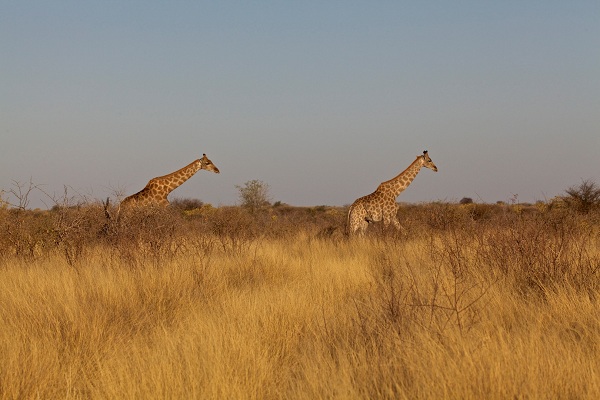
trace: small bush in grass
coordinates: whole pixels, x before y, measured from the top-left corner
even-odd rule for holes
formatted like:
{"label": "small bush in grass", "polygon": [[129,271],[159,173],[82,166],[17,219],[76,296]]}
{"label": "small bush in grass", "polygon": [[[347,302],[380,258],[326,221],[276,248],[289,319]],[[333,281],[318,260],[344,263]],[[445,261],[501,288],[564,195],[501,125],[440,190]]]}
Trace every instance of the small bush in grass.
{"label": "small bush in grass", "polygon": [[582,213],[589,213],[591,210],[600,206],[600,187],[594,182],[590,180],[583,180],[581,184],[577,186],[573,186],[566,190],[568,197],[564,198],[568,205]]}
{"label": "small bush in grass", "polygon": [[205,204],[201,200],[197,199],[189,198],[176,198],[169,202],[171,207],[185,211],[190,211],[200,208]]}

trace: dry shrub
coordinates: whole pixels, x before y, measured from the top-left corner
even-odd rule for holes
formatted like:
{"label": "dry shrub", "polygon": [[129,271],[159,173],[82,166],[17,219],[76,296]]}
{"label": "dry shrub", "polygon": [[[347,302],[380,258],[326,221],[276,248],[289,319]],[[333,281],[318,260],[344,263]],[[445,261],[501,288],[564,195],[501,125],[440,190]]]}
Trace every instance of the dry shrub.
{"label": "dry shrub", "polygon": [[137,207],[123,210],[115,217],[108,221],[104,230],[106,233],[103,237],[104,241],[117,256],[131,266],[137,266],[145,262],[150,262],[157,265],[166,260],[172,259],[180,250],[185,240],[182,234],[183,219],[180,212],[174,208],[152,207]]}
{"label": "dry shrub", "polygon": [[170,201],[170,206],[179,209],[183,211],[192,211],[200,208],[205,204],[201,200],[192,198],[176,198]]}
{"label": "dry shrub", "polygon": [[30,211],[15,209],[2,211],[3,216],[0,222],[0,256],[14,256],[31,261],[47,256],[54,251],[59,251],[65,258],[68,264],[73,266],[83,257],[85,252],[95,245],[104,222],[103,209],[98,205],[85,205],[69,207],[56,207],[48,211]]}
{"label": "dry shrub", "polygon": [[274,207],[267,213],[265,232],[269,238],[273,238],[284,237],[297,234],[297,232],[304,232],[325,238],[342,236],[345,230],[345,225],[347,208],[341,207],[318,206],[312,207],[295,207],[287,205],[282,205]]}
{"label": "dry shrub", "polygon": [[526,295],[543,292],[552,286],[568,284],[581,291],[595,290],[599,287],[600,255],[596,250],[600,236],[597,214],[591,213],[581,215],[572,210],[534,207],[515,207],[499,204],[495,205],[431,203],[419,206],[400,207],[399,217],[405,227],[409,238],[424,238],[430,243],[428,251],[433,252],[432,259],[439,260],[456,272],[463,270],[465,265],[474,265],[491,270],[499,278],[505,278],[515,285],[517,292]]}
{"label": "dry shrub", "polygon": [[238,207],[222,207],[214,212],[211,219],[208,224],[208,229],[217,239],[223,251],[227,253],[236,254],[242,254],[248,250],[262,234],[260,225],[256,215],[252,215],[248,210]]}
{"label": "dry shrub", "polygon": [[103,208],[101,204],[90,204],[68,207],[54,207],[50,212],[52,224],[52,234],[54,243],[64,256],[69,265],[74,266],[85,257],[87,252],[94,248],[98,241],[98,238],[106,221]]}
{"label": "dry shrub", "polygon": [[591,211],[600,207],[600,186],[593,181],[589,179],[587,180],[582,180],[581,184],[571,187],[565,191],[569,196],[562,199],[566,201],[567,205],[573,209],[581,213],[588,213]]}
{"label": "dry shrub", "polygon": [[595,290],[599,287],[598,278],[600,271],[600,256],[594,248],[598,238],[597,228],[587,225],[582,218],[567,210],[561,210],[553,213],[524,215],[510,215],[503,219],[483,227],[479,243],[480,256],[484,265],[502,274],[514,282],[519,292],[526,294],[533,292],[542,293],[548,288],[568,284],[579,290]]}
{"label": "dry shrub", "polygon": [[19,209],[2,209],[0,212],[0,257],[5,258],[15,257],[29,261],[33,261],[47,253],[48,249],[55,247],[52,235],[53,226],[52,219],[48,212],[40,211],[27,211]]}
{"label": "dry shrub", "polygon": [[450,203],[438,202],[419,205],[412,205],[400,206],[398,214],[398,218],[400,222],[408,231],[408,236],[428,234],[430,229],[437,230],[445,230],[451,227],[455,227],[457,223],[463,222],[466,218],[466,213],[461,213],[459,207]]}
{"label": "dry shrub", "polygon": [[[447,330],[456,331],[462,335],[468,333],[479,320],[480,311],[486,304],[484,296],[495,283],[493,278],[481,273],[475,259],[468,254],[472,249],[466,247],[462,250],[458,250],[461,244],[465,244],[470,240],[466,237],[454,238],[432,241],[418,245],[413,241],[379,243],[380,248],[369,267],[374,287],[367,300],[363,300],[369,306],[362,311],[357,307],[362,327],[377,326],[377,331],[391,329],[400,334],[408,333],[408,338],[415,328],[424,329],[441,339],[446,336]],[[377,319],[374,324],[365,320]]]}

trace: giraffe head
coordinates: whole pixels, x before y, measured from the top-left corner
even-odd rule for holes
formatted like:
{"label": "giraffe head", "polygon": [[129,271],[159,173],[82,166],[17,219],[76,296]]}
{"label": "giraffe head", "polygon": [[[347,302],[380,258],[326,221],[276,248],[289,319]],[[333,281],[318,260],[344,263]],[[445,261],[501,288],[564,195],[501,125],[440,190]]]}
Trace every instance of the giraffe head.
{"label": "giraffe head", "polygon": [[434,171],[435,172],[439,171],[438,170],[436,166],[431,159],[428,154],[428,150],[426,150],[422,153],[424,154],[416,157],[421,158],[421,165]]}
{"label": "giraffe head", "polygon": [[201,165],[200,169],[204,169],[205,170],[214,172],[218,174],[220,173],[219,169],[213,164],[211,160],[207,158],[206,154],[203,154],[203,157],[200,159]]}

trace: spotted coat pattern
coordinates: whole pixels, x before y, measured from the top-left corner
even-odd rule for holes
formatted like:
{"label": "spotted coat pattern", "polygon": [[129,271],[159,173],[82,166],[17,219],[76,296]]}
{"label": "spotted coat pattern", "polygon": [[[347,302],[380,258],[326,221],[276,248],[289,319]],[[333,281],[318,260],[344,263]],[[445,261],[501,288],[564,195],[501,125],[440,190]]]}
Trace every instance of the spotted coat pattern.
{"label": "spotted coat pattern", "polygon": [[167,197],[172,191],[181,185],[201,169],[214,172],[218,174],[220,171],[204,153],[203,157],[194,161],[188,165],[170,174],[151,179],[145,187],[140,191],[132,195],[125,198],[121,203],[121,207],[126,206],[147,206],[152,205],[165,206],[170,205]]}
{"label": "spotted coat pattern", "polygon": [[429,156],[427,151],[424,151],[422,155],[417,156],[416,160],[406,169],[398,175],[392,179],[381,183],[373,193],[359,198],[351,205],[348,214],[347,223],[348,233],[351,235],[357,234],[364,235],[369,224],[374,222],[383,221],[385,228],[391,224],[398,230],[402,229],[397,217],[398,206],[396,199],[402,191],[404,191],[416,177],[422,167],[425,167],[437,172],[437,168]]}

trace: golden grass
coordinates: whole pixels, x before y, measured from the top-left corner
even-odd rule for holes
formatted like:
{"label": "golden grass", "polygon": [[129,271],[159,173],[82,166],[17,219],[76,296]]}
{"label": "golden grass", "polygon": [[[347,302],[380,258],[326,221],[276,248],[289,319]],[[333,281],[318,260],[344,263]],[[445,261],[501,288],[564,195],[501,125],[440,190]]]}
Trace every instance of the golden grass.
{"label": "golden grass", "polygon": [[[69,263],[58,253],[27,264],[16,258],[0,268],[0,398],[5,399],[53,398],[132,399],[199,398],[208,399],[297,399],[452,398],[460,399],[553,398],[600,398],[600,306],[598,286],[583,291],[567,284],[538,288],[526,295],[510,278],[482,265],[475,247],[461,240],[462,254],[453,254],[452,235],[440,234],[438,238],[329,240],[303,233],[279,239],[255,238],[242,252],[226,252],[217,248],[209,253],[193,245],[162,262],[128,264],[99,244],[76,263]],[[590,244],[594,259],[599,260],[596,242]]]}

